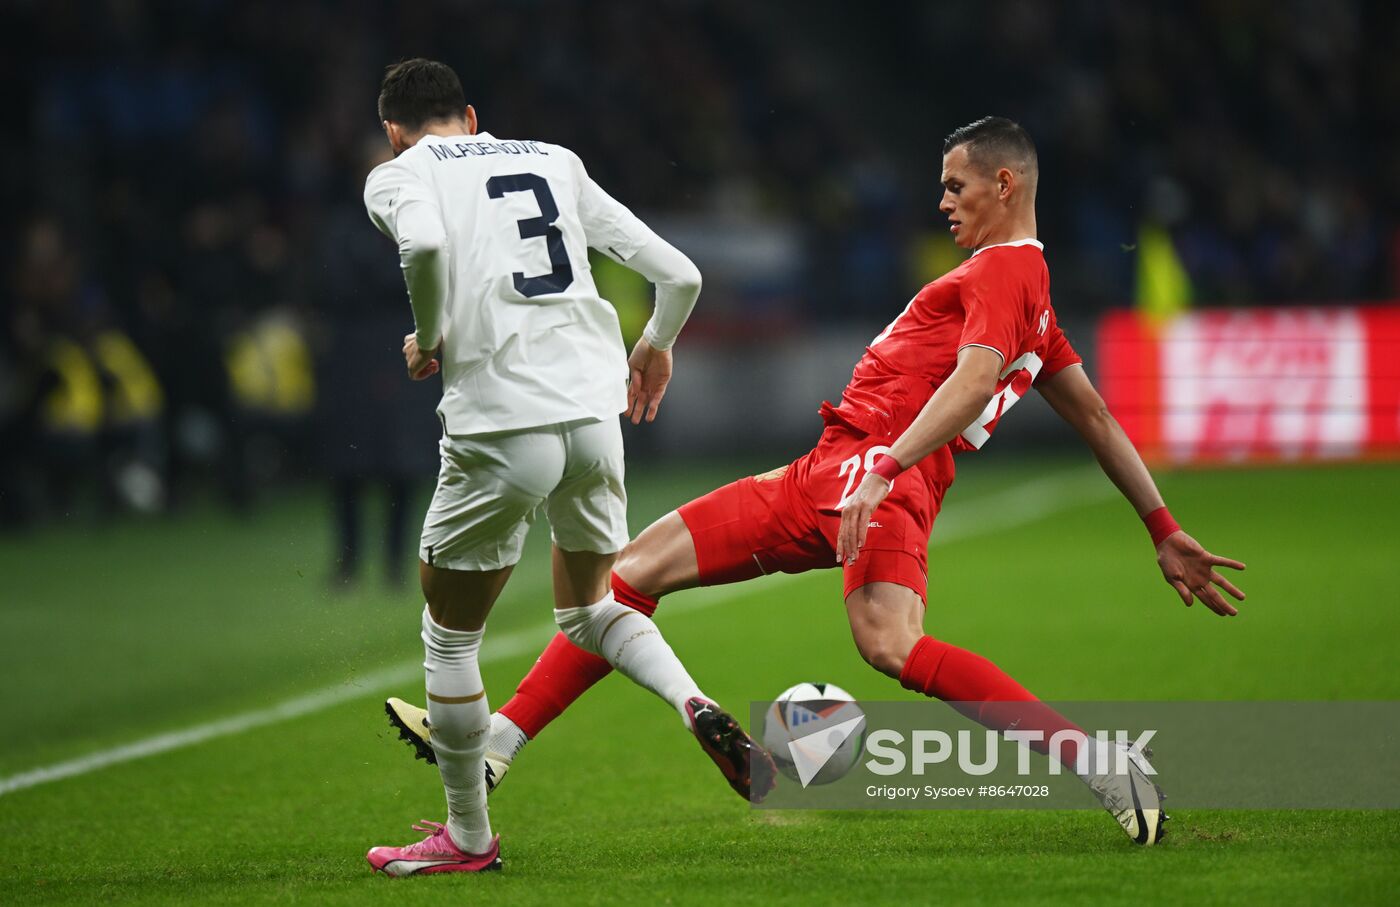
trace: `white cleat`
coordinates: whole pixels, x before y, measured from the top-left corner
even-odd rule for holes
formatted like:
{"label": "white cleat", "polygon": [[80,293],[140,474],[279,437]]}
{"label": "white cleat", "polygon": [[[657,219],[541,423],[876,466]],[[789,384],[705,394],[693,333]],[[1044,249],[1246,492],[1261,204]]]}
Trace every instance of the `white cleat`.
{"label": "white cleat", "polygon": [[505,761],[496,754],[488,750],[484,756],[485,768],[485,778],[488,795],[493,792],[499,786],[510,767],[510,762]]}
{"label": "white cleat", "polygon": [[[385,702],[385,711],[392,726],[398,730],[400,739],[408,743],[414,749],[415,757],[435,766],[437,760],[431,741],[431,729],[427,710],[392,696]],[[511,763],[499,755],[488,750],[484,762],[484,771],[488,794],[494,791],[509,769]]]}
{"label": "white cleat", "polygon": [[1133,843],[1149,847],[1160,842],[1165,834],[1164,824],[1169,818],[1162,808],[1163,793],[1148,773],[1150,765],[1144,757],[1124,747],[1119,747],[1118,751],[1127,753],[1126,772],[1122,774],[1111,772],[1091,776],[1087,783],[1105,809],[1111,814]]}
{"label": "white cleat", "polygon": [[427,710],[395,697],[391,697],[385,701],[385,712],[392,726],[398,730],[400,739],[408,743],[414,750],[416,759],[422,759],[431,764],[436,764],[436,755],[430,742],[431,732]]}

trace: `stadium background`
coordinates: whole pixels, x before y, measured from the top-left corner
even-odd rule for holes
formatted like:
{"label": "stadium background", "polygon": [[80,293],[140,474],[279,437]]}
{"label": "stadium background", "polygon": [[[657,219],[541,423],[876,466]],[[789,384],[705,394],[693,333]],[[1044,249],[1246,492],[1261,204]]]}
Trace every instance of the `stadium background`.
{"label": "stadium background", "polygon": [[[1025,401],[967,472],[938,532],[948,532],[943,595],[1030,630],[988,637],[992,654],[1048,697],[1383,698],[1398,696],[1394,635],[1399,439],[1400,338],[1393,300],[1400,298],[1400,12],[1388,2],[1034,3],[451,2],[7,2],[0,11],[0,68],[12,97],[0,167],[7,214],[0,229],[0,675],[16,707],[0,756],[0,780],[352,682],[362,698],[294,726],[367,768],[386,801],[352,817],[304,890],[258,822],[303,818],[291,763],[308,748],[274,723],[227,750],[216,743],[0,795],[5,881],[16,896],[85,902],[97,890],[117,899],[364,896],[336,887],[363,839],[398,828],[400,795],[432,815],[432,784],[384,740],[372,708],[388,682],[412,695],[415,595],[408,582],[418,518],[435,466],[434,387],[403,381],[399,339],[411,322],[392,246],[371,228],[360,199],[364,173],[387,153],[373,110],[382,66],[409,54],[441,58],[456,67],[487,131],[571,146],[601,184],[694,258],[706,277],[701,301],[677,351],[677,379],[656,425],[628,432],[634,528],[718,482],[792,458],[813,440],[818,402],[839,392],[864,344],[926,282],[961,261],[936,210],[942,135],[989,112],[1026,124],[1041,150],[1039,219],[1061,322],[1158,462],[1196,468],[1162,473],[1173,508],[1208,544],[1252,562],[1247,590],[1283,620],[1228,643],[1161,592],[1128,517],[1040,401]],[[1154,871],[1162,889],[1208,901],[1228,894],[1368,899],[1396,883],[1397,824],[1281,817],[1187,835],[1182,863]],[[815,659],[730,643],[723,610],[678,617],[693,640],[725,639],[740,670],[721,691],[734,700],[767,696],[799,679],[832,680],[864,696],[894,695],[857,664],[834,611],[820,632],[806,624],[811,597],[832,595],[831,577],[755,588],[741,628],[772,640],[800,625]],[[972,819],[912,838],[939,851],[948,884],[996,901],[989,873],[1017,873],[1016,858],[1049,859],[1059,895],[1081,898],[1099,889],[1076,852],[1079,819],[1043,821],[1026,846],[1018,819]],[[81,802],[106,843],[217,822],[234,853],[256,846],[275,871],[199,862],[166,894],[154,894],[179,848],[121,862],[71,854],[62,817]],[[544,830],[516,852],[567,876],[562,840],[584,832],[549,813],[549,797],[580,803],[545,766],[584,765],[598,755],[581,743],[538,742],[540,784],[516,778],[518,820]],[[635,769],[679,796],[637,816],[581,807],[616,836],[659,833],[675,808],[720,827],[735,821],[678,742],[675,772]],[[494,622],[506,640],[487,680],[498,702],[544,636],[539,537]],[[1166,437],[1172,368],[1139,366],[1181,350],[1185,330],[1231,391],[1183,444]],[[1155,679],[1110,686],[1116,638],[1073,622],[1116,598],[1149,599],[1154,613],[1127,645],[1160,669]],[[724,860],[770,897],[796,896],[746,863],[812,854],[807,818],[789,828],[747,825]],[[255,821],[196,811],[182,825],[178,792],[213,783],[223,798],[283,803]],[[633,336],[646,318],[647,286],[600,258],[596,276]],[[648,704],[623,692],[586,714],[634,720],[645,740],[674,734]],[[884,852],[891,898],[919,879],[914,854]],[[950,638],[973,645],[990,622],[939,612]],[[1035,638],[1101,654],[1067,674]],[[990,531],[1028,553],[1017,568],[977,547]],[[1323,650],[1307,671],[1294,671],[1277,656],[1305,638]],[[341,803],[362,795],[364,778],[322,764]],[[871,819],[832,827],[899,839],[909,828]],[[1252,426],[1248,438],[1227,437],[1240,384]],[[600,859],[638,884],[662,884],[605,848]],[[1223,857],[1242,860],[1243,889],[1212,881]],[[718,841],[685,825],[674,855]],[[1240,470],[1239,462],[1309,461],[1284,469]],[[608,799],[602,767],[575,770]],[[1212,664],[1237,671],[1233,687],[1214,686]],[[1052,620],[1035,605],[1074,598]],[[981,603],[986,575],[1003,584]]]}

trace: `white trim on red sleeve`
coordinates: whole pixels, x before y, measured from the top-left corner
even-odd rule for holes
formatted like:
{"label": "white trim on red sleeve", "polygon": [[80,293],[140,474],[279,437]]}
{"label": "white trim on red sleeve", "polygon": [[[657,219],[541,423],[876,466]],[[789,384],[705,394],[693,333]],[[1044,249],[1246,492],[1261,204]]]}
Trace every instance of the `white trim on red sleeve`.
{"label": "white trim on red sleeve", "polygon": [[958,349],[959,354],[962,349],[969,347],[977,347],[989,350],[999,354],[1004,364],[1007,360],[1007,355],[1002,351],[994,347],[988,345],[977,343],[968,343],[961,345]]}

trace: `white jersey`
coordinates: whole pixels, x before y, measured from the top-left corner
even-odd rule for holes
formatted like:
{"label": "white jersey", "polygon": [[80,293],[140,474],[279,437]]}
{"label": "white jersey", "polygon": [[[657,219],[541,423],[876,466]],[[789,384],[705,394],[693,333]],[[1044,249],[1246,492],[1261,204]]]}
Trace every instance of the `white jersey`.
{"label": "white jersey", "polygon": [[540,142],[498,140],[486,132],[474,135],[426,136],[395,159],[376,167],[366,180],[365,203],[373,222],[404,250],[412,243],[406,210],[435,211],[445,237],[447,291],[441,319],[443,396],[438,411],[446,434],[458,436],[517,430],[589,418],[612,419],[626,408],[627,358],[614,307],[599,296],[588,262],[589,246],[624,262],[654,238],[653,231],[591,180],[577,155],[562,146]]}

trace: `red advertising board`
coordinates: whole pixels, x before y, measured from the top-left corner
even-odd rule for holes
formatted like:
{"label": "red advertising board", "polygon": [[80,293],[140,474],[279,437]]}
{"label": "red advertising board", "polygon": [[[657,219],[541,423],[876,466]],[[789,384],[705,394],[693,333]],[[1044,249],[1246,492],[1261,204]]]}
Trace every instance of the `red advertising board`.
{"label": "red advertising board", "polygon": [[1147,457],[1176,462],[1239,462],[1400,456],[1400,305],[1360,307],[1243,309],[1193,312],[1159,324],[1128,310],[1111,313],[1100,323],[1098,383],[1111,410]]}

